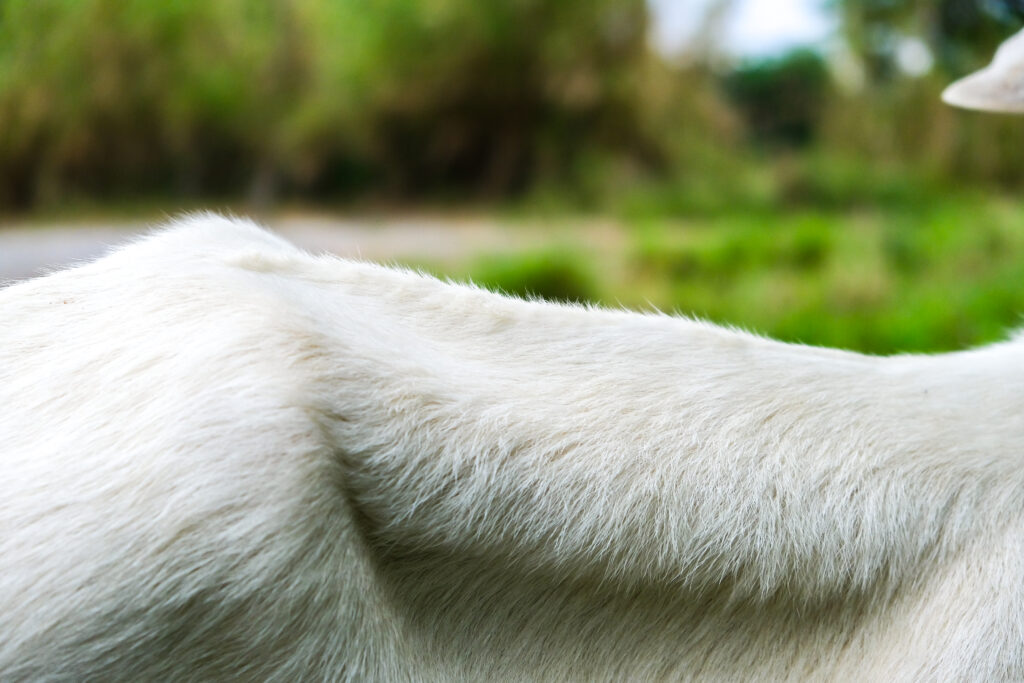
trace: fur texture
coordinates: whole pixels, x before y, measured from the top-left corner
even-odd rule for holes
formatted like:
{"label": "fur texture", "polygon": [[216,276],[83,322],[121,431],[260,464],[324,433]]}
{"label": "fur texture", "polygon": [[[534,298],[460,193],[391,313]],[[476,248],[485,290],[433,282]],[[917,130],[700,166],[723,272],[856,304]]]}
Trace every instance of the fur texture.
{"label": "fur texture", "polygon": [[0,291],[0,680],[603,680],[724,679],[1001,680],[1024,678],[1024,341],[953,354],[883,358],[784,344],[686,319],[517,300],[401,270],[306,254],[247,222],[196,216],[90,263]]}

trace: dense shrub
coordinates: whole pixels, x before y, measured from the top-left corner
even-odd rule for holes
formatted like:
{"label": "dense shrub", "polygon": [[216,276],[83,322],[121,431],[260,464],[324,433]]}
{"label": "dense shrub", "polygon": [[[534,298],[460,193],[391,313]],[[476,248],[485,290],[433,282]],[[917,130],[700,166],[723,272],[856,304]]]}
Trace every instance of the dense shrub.
{"label": "dense shrub", "polygon": [[[827,59],[806,51],[721,71],[699,54],[674,64],[650,52],[645,0],[217,0],[6,0],[0,3],[0,211],[85,197],[123,200],[126,195],[247,196],[263,202],[285,195],[322,199],[379,194],[392,198],[430,196],[543,197],[592,210],[616,209],[628,216],[709,214],[737,208],[770,211],[795,205],[853,206],[914,201],[955,184],[980,183],[1016,188],[1024,181],[1024,127],[1018,120],[953,112],[937,100],[943,84],[986,60],[994,44],[1018,24],[997,21],[986,0],[944,0],[934,7],[907,0],[839,1],[831,4],[842,18],[852,63],[866,75],[858,88],[836,88]],[[892,70],[893,46],[905,34],[928,40],[937,58],[935,72],[914,80]],[[961,5],[970,21],[957,25]]]}
{"label": "dense shrub", "polygon": [[379,188],[398,193],[454,187],[462,191],[502,194],[521,189],[536,175],[566,175],[588,149],[645,163],[658,143],[645,131],[641,72],[648,67],[644,0],[384,0],[300,0],[268,2],[177,0],[160,4],[137,0],[9,0],[0,5],[0,202],[26,204],[74,195],[169,189],[180,192],[273,194],[290,188],[324,194]]}
{"label": "dense shrub", "polygon": [[595,278],[586,261],[565,251],[547,250],[538,252],[487,257],[479,261],[471,270],[471,278],[475,283],[496,291],[525,298],[537,298],[565,302],[592,302],[599,299]]}
{"label": "dense shrub", "polygon": [[758,60],[740,65],[724,78],[724,85],[731,99],[745,117],[752,136],[757,142],[778,143],[793,146],[804,146],[812,142],[831,89],[830,77],[822,56],[810,50],[798,50],[786,54],[779,58]]}

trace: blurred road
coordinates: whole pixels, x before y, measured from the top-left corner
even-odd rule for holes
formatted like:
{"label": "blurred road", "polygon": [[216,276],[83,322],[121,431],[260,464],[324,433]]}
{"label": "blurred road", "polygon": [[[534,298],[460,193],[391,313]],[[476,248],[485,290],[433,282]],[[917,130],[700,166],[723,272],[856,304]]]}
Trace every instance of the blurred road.
{"label": "blurred road", "polygon": [[[290,215],[286,214],[260,221],[302,247],[314,252],[331,252],[342,256],[379,261],[410,261],[443,265],[479,253],[528,248],[550,241],[550,231],[543,226],[510,226],[477,217],[354,219],[302,214]],[[0,282],[22,279],[101,255],[109,248],[161,224],[159,219],[151,222],[71,223],[56,225],[19,224],[0,226]]]}

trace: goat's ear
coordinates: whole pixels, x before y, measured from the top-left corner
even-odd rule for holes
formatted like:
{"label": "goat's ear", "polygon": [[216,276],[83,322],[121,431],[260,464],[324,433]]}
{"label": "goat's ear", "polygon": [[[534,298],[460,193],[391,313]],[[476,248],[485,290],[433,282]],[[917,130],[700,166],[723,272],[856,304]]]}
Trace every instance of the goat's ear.
{"label": "goat's ear", "polygon": [[944,102],[957,107],[986,111],[1024,114],[1024,29],[1000,45],[991,64],[986,67],[955,82],[946,88],[942,96]]}

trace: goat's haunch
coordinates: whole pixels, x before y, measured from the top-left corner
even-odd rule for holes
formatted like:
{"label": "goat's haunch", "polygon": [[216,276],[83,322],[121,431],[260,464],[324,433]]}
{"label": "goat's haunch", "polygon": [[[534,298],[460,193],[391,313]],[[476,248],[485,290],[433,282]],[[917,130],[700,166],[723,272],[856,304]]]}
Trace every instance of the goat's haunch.
{"label": "goat's haunch", "polygon": [[687,319],[519,300],[397,269],[309,255],[244,221],[194,216],[92,263],[0,289],[0,680],[578,680],[725,679],[999,680],[1024,678],[1024,344],[1014,341],[956,354],[884,358],[785,344]]}

